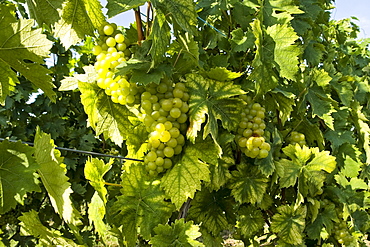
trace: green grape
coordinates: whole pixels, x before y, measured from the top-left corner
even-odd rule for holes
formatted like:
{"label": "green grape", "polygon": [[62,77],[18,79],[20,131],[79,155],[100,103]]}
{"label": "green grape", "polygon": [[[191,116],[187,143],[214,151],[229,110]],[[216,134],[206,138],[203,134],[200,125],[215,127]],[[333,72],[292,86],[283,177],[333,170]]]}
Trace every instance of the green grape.
{"label": "green grape", "polygon": [[181,116],[181,110],[178,108],[173,108],[170,110],[170,114],[173,118],[177,118]]}
{"label": "green grape", "polygon": [[[164,124],[165,128],[165,130],[169,130],[172,129],[173,125],[172,122],[168,121],[167,120]],[[172,136],[172,135],[170,132],[171,136]]]}
{"label": "green grape", "polygon": [[111,35],[112,35],[115,30],[114,26],[110,24],[108,24],[104,26],[103,30],[104,34],[108,36]]}
{"label": "green grape", "polygon": [[175,136],[174,139],[175,137],[179,146],[180,145],[184,145],[185,143],[185,139],[184,135],[180,134],[179,135],[177,138]]}
{"label": "green grape", "polygon": [[150,161],[155,161],[157,159],[157,155],[154,151],[150,151],[146,156],[149,162]]}
{"label": "green grape", "polygon": [[156,170],[159,174],[160,173],[164,171],[164,167],[162,166],[158,166]]}
{"label": "green grape", "polygon": [[171,137],[176,138],[180,136],[180,132],[178,128],[176,127],[172,127],[169,131],[169,132],[171,136]]}
{"label": "green grape", "polygon": [[184,91],[179,88],[175,88],[173,91],[173,94],[175,98],[182,98],[184,95]]}
{"label": "green grape", "polygon": [[162,157],[157,157],[156,161],[155,159],[155,164],[158,166],[163,166],[164,164],[164,158]]}
{"label": "green grape", "polygon": [[101,54],[102,53],[102,49],[101,46],[97,45],[95,45],[92,50],[93,54],[97,56]]}
{"label": "green grape", "polygon": [[187,115],[188,114],[182,113],[181,114],[178,118],[177,121],[178,122],[181,124],[186,122],[188,118]]}
{"label": "green grape", "polygon": [[174,108],[181,108],[183,103],[181,99],[179,98],[174,98],[172,102]]}
{"label": "green grape", "polygon": [[163,168],[168,169],[172,167],[172,160],[168,158],[165,158],[164,161]]}
{"label": "green grape", "polygon": [[177,155],[181,153],[182,151],[182,146],[181,145],[177,145],[174,149],[174,154]]}
{"label": "green grape", "polygon": [[114,38],[117,43],[123,43],[125,39],[124,35],[121,33],[117,33],[119,34],[116,34]]}
{"label": "green grape", "polygon": [[116,45],[116,41],[113,37],[109,37],[108,39],[107,37],[106,43],[108,47],[114,47]]}
{"label": "green grape", "polygon": [[161,102],[161,107],[166,111],[170,111],[173,107],[172,99],[166,99]]}
{"label": "green grape", "polygon": [[259,151],[258,158],[266,158],[268,156],[269,152],[269,151],[265,149],[262,149]]}
{"label": "green grape", "polygon": [[177,140],[178,139],[172,138],[171,139],[167,141],[167,146],[174,148],[178,145]]}
{"label": "green grape", "polygon": [[246,147],[247,143],[247,138],[243,137],[238,140],[238,145],[243,148]]}
{"label": "green grape", "polygon": [[157,164],[156,166],[155,162],[151,162],[153,161],[147,163],[147,165],[148,169],[151,170],[156,170],[157,168]]}
{"label": "green grape", "polygon": [[166,129],[163,123],[159,123],[155,126],[155,130],[159,132],[162,132],[166,130]]}
{"label": "green grape", "polygon": [[169,158],[173,157],[174,153],[174,149],[171,147],[165,147],[163,151],[165,156]]}
{"label": "green grape", "polygon": [[160,141],[164,142],[168,142],[171,138],[171,134],[167,131],[163,131],[161,134],[160,139]]}

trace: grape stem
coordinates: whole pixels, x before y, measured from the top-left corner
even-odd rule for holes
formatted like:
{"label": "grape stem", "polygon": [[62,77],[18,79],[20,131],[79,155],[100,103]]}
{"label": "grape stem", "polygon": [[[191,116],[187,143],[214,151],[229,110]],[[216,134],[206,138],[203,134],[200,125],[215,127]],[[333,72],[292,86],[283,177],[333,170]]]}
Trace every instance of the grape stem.
{"label": "grape stem", "polygon": [[145,39],[142,27],[142,24],[140,12],[140,8],[139,7],[133,11],[135,11],[135,16],[137,28],[138,38],[138,45],[141,45],[141,42]]}
{"label": "grape stem", "polygon": [[105,182],[103,183],[106,185],[111,186],[122,187],[122,185],[113,183]]}
{"label": "grape stem", "polygon": [[191,201],[193,199],[189,198],[188,199],[182,206],[179,212],[178,219],[185,218],[186,218],[188,211],[190,207]]}

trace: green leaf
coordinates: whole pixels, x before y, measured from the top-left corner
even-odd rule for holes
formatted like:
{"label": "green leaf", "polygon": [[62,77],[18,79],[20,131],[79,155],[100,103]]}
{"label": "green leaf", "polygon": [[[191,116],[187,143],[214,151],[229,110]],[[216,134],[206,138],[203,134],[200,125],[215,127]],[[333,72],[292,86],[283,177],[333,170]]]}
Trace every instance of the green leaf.
{"label": "green leaf", "polygon": [[266,101],[268,102],[272,102],[268,105],[266,105],[267,110],[279,110],[279,117],[281,121],[281,122],[283,126],[290,117],[292,110],[293,112],[293,106],[295,105],[294,98],[293,100],[294,95],[287,92],[281,91],[277,89],[266,94]]}
{"label": "green leaf", "polygon": [[103,222],[106,212],[105,203],[97,191],[96,191],[91,199],[91,201],[88,206],[88,213],[90,222],[94,222],[95,231],[100,234],[99,235],[103,237],[108,234],[108,229],[107,225]]}
{"label": "green leaf", "polygon": [[108,10],[107,14],[109,18],[110,18],[118,14],[138,7],[146,3],[148,1],[146,0],[108,0],[107,3],[106,7]]}
{"label": "green leaf", "polygon": [[345,176],[351,178],[353,178],[358,176],[361,169],[362,163],[358,162],[354,160],[349,156],[346,156],[344,162],[344,167],[345,168],[341,169],[341,173]]}
{"label": "green leaf", "polygon": [[217,68],[212,68],[208,71],[206,72],[208,77],[211,79],[223,82],[228,81],[230,81],[240,77],[241,75],[242,77],[242,73],[237,72],[233,72],[223,67],[215,67]]}
{"label": "green leaf", "polygon": [[204,78],[200,75],[196,74],[188,74],[186,77],[186,84],[189,89],[190,98],[189,103],[190,108],[189,113],[190,126],[189,126],[187,134],[188,138],[193,142],[197,136],[197,132],[202,129],[202,125],[205,121],[206,123],[204,127],[203,139],[205,139],[209,133],[217,144],[218,134],[219,133],[217,120],[221,120],[223,127],[230,131],[235,129],[240,120],[240,112],[243,106],[243,101],[233,96],[244,94],[244,91],[240,89],[240,86],[235,85],[231,82],[221,82]]}
{"label": "green leaf", "polygon": [[321,190],[327,174],[332,172],[336,167],[335,157],[330,155],[328,151],[324,151],[320,152],[318,148],[309,148],[305,146],[301,148],[297,143],[295,146],[291,145],[283,148],[283,152],[292,160],[282,159],[275,164],[278,166],[278,174],[280,177],[280,186],[281,188],[293,186],[296,184],[297,178],[299,191],[303,196],[307,196],[309,192],[313,196],[322,193]]}
{"label": "green leaf", "polygon": [[34,148],[30,147],[19,142],[14,143],[7,140],[0,142],[0,215],[10,210],[16,206],[17,202],[22,204],[28,192],[40,191],[38,177],[35,170],[39,168],[37,164],[32,156],[34,152]]}
{"label": "green leaf", "polygon": [[331,203],[331,204],[327,205],[323,208],[323,212],[320,212],[317,217],[312,223],[307,225],[307,233],[310,238],[315,239],[319,239],[321,238],[320,234],[323,228],[325,228],[328,233],[331,233],[334,226],[334,225],[333,221],[337,222],[338,220],[335,209],[335,205]]}
{"label": "green leaf", "polygon": [[81,82],[80,80],[79,84],[79,88],[81,92],[81,102],[83,103],[86,114],[88,115],[89,123],[94,129],[96,131],[96,135],[104,134],[108,138],[118,145],[121,145],[124,140],[127,139],[127,135],[130,133],[130,129],[132,125],[130,121],[129,122],[129,117],[134,117],[134,114],[129,111],[126,106],[125,106],[111,102],[110,96],[106,95],[103,89],[99,88],[95,83]]}
{"label": "green leaf", "polygon": [[202,190],[196,193],[195,198],[191,202],[191,206],[187,217],[193,220],[197,223],[201,224],[201,227],[207,229],[207,232],[211,233],[213,236],[217,236],[224,230],[228,228],[227,208],[229,201],[225,199],[225,193],[222,191],[215,192],[211,192],[207,189],[203,188]]}
{"label": "green leaf", "polygon": [[299,38],[291,26],[285,25],[276,24],[267,28],[266,33],[271,36],[275,43],[274,53],[274,57],[275,61],[279,66],[280,72],[280,76],[291,80],[295,80],[295,76],[298,71],[298,57],[301,53],[300,48],[296,45],[294,45],[295,41]]}
{"label": "green leaf", "polygon": [[183,30],[193,35],[197,32],[195,28],[197,24],[197,16],[194,2],[191,0],[165,0],[167,1],[159,0],[153,0],[152,2],[155,8],[159,8],[165,15],[170,15],[173,17],[173,21],[177,23]]}
{"label": "green leaf", "polygon": [[166,56],[166,52],[170,44],[171,35],[170,34],[170,27],[166,20],[166,16],[158,10],[157,12],[154,19],[152,27],[152,31],[149,37],[152,41],[152,45],[150,49],[150,53],[152,57],[154,65],[155,64],[157,64],[161,62]]}
{"label": "green leaf", "polygon": [[274,60],[273,55],[274,46],[272,38],[267,35],[262,29],[262,25],[259,19],[255,19],[251,24],[253,33],[255,37],[256,54],[254,59],[252,63],[253,70],[248,79],[254,81],[258,95],[262,95],[274,88],[278,85],[278,77],[273,69],[273,65],[270,62]]}
{"label": "green leaf", "polygon": [[296,208],[293,206],[283,205],[277,208],[278,213],[272,217],[271,228],[273,232],[277,233],[278,237],[282,239],[285,243],[296,245],[302,244],[303,240],[303,232],[305,228],[306,207],[301,206]]}
{"label": "green leaf", "polygon": [[240,28],[236,28],[238,29],[234,29],[231,33],[232,37],[231,42],[232,50],[235,52],[244,52],[248,50],[253,48],[254,42],[255,40],[252,32],[248,32],[244,33],[244,31]]}
{"label": "green leaf", "polygon": [[366,154],[366,163],[369,164],[370,162],[370,126],[369,128],[368,120],[362,111],[363,111],[363,106],[360,106],[356,101],[352,104],[352,108],[351,115],[353,116],[356,129],[359,134],[360,138],[360,144],[361,146],[364,150]]}
{"label": "green leaf", "polygon": [[104,23],[105,19],[102,10],[101,4],[99,0],[66,0],[63,5],[62,11],[60,13],[61,18],[59,20],[55,25],[55,36],[60,38],[62,43],[66,49],[84,39],[86,35],[94,36],[94,30],[100,27]]}
{"label": "green leaf", "polygon": [[63,3],[67,0],[55,0],[51,1],[35,0],[26,0],[27,4],[30,14],[31,18],[35,19],[38,23],[40,27],[44,23],[50,26],[54,24],[60,20],[60,16],[59,12],[63,7]]}
{"label": "green leaf", "polygon": [[322,58],[325,51],[325,46],[322,44],[314,42],[316,41],[311,41],[306,47],[304,51],[304,56],[310,64],[315,65],[313,66],[318,66],[321,61]]}
{"label": "green leaf", "polygon": [[209,172],[208,165],[203,162],[208,162],[213,164],[217,164],[217,156],[213,150],[215,150],[215,145],[209,138],[203,141],[199,141],[194,144],[190,144],[186,147],[183,155],[180,161],[175,164],[171,170],[166,172],[162,179],[162,185],[167,195],[175,205],[178,210],[188,198],[193,198],[196,191],[201,189],[201,181],[209,181]]}
{"label": "green leaf", "polygon": [[62,237],[63,235],[60,231],[44,226],[41,222],[36,211],[32,210],[28,212],[24,212],[18,219],[22,222],[20,223],[21,229],[21,235],[26,236],[32,235],[39,239],[40,243],[44,246],[58,246],[75,247],[79,246],[71,240],[66,238]]}
{"label": "green leaf", "polygon": [[49,54],[49,51],[52,46],[52,42],[47,39],[46,35],[42,34],[42,29],[34,29],[34,21],[32,20],[21,19],[17,21],[15,17],[10,14],[12,9],[3,5],[0,5],[0,16],[3,16],[0,21],[0,27],[2,34],[0,38],[0,104],[4,104],[6,96],[9,95],[9,92],[14,90],[15,83],[19,83],[16,73],[13,70],[17,71],[39,88],[53,101],[55,101],[55,93],[53,90],[54,86],[52,82],[52,77],[47,74],[52,72],[43,66],[44,60]]}
{"label": "green leaf", "polygon": [[122,195],[118,196],[116,201],[111,208],[112,218],[117,227],[124,225],[122,230],[129,247],[130,246],[135,246],[138,234],[142,235],[145,239],[149,239],[152,233],[153,228],[159,224],[165,224],[173,211],[173,205],[170,203],[165,201],[165,195],[160,186],[160,182],[157,180],[150,180],[145,170],[143,165],[140,164],[130,165],[130,171],[122,174]]}
{"label": "green leaf", "polygon": [[67,223],[71,223],[73,220],[73,205],[69,195],[73,192],[68,181],[69,179],[66,175],[65,163],[63,165],[63,157],[60,156],[60,151],[55,149],[54,141],[51,138],[49,134],[44,133],[37,127],[35,139],[35,158],[40,167],[37,171],[41,178],[42,182],[46,189],[54,209]]}
{"label": "green leaf", "polygon": [[259,171],[257,167],[255,166],[244,164],[240,164],[237,166],[237,170],[232,172],[232,177],[228,187],[232,190],[231,193],[233,195],[237,202],[242,203],[252,203],[252,204],[261,202],[268,186],[269,179]]}
{"label": "green leaf", "polygon": [[184,218],[177,220],[170,226],[169,224],[163,225],[159,225],[154,228],[156,235],[151,239],[150,243],[155,247],[169,246],[180,247],[203,247],[204,245],[200,242],[196,240],[201,234],[198,226],[194,225],[192,221],[185,222]]}
{"label": "green leaf", "polygon": [[242,235],[246,238],[250,238],[256,235],[259,231],[263,230],[263,227],[265,223],[263,216],[261,211],[255,207],[251,205],[247,205],[249,206],[244,206],[239,209],[238,213],[239,217],[237,222],[236,227],[240,229]]}
{"label": "green leaf", "polygon": [[102,160],[94,158],[89,158],[86,163],[85,166],[84,172],[85,176],[85,178],[89,180],[90,183],[94,188],[99,195],[102,201],[105,203],[107,202],[106,196],[107,194],[107,190],[105,187],[105,183],[104,176],[111,168],[113,162],[112,158],[109,163],[105,164]]}

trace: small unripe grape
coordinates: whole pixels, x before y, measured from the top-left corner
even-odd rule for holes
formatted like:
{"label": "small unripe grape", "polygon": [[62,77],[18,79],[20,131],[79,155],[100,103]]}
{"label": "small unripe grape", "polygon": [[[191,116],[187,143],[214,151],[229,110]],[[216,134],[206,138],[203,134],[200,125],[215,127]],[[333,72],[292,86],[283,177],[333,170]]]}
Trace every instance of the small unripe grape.
{"label": "small unripe grape", "polygon": [[185,139],[184,135],[181,134],[176,138],[178,145],[184,145],[185,143]]}
{"label": "small unripe grape", "polygon": [[159,173],[163,172],[164,170],[163,166],[157,166],[156,172],[157,171]]}
{"label": "small unripe grape", "polygon": [[160,157],[157,157],[156,161],[155,162],[156,165],[159,166],[163,166],[164,162],[164,158]]}
{"label": "small unripe grape", "polygon": [[180,132],[178,128],[176,127],[172,127],[169,131],[169,132],[171,135],[171,137],[176,138],[180,136]]}
{"label": "small unripe grape", "polygon": [[146,156],[149,162],[150,161],[155,161],[157,157],[156,153],[154,151],[150,151]]}
{"label": "small unripe grape", "polygon": [[121,33],[117,33],[119,34],[116,34],[114,38],[117,43],[123,43],[124,41],[124,35]]}
{"label": "small unripe grape", "polygon": [[167,143],[167,146],[174,148],[178,145],[177,140],[175,138],[171,138]]}
{"label": "small unripe grape", "polygon": [[261,150],[265,150],[270,151],[271,149],[271,147],[269,143],[265,142],[263,142],[260,147]]}
{"label": "small unripe grape", "polygon": [[244,148],[245,147],[246,147],[247,142],[247,138],[243,137],[238,140],[238,144],[239,146]]}
{"label": "small unripe grape", "polygon": [[172,102],[174,108],[181,108],[183,103],[183,101],[179,98],[174,98]]}
{"label": "small unripe grape", "polygon": [[269,153],[268,150],[264,149],[261,149],[259,152],[258,158],[266,158],[267,157]]}
{"label": "small unripe grape", "polygon": [[93,54],[97,56],[98,55],[102,52],[102,50],[101,46],[97,45],[95,45],[92,50]]}
{"label": "small unripe grape", "polygon": [[[178,88],[176,88],[173,90],[173,94],[175,98],[182,98],[184,95],[184,91]],[[185,99],[184,101],[186,101]]]}
{"label": "small unripe grape", "polygon": [[177,145],[174,149],[175,156],[176,155],[177,155],[181,153],[182,151],[182,146],[181,145]]}

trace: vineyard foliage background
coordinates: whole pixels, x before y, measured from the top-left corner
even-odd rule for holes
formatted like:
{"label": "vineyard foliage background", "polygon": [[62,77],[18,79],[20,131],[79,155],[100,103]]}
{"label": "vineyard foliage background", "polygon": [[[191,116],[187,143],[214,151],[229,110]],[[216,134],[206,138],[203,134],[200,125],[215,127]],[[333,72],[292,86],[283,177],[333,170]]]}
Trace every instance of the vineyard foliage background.
{"label": "vineyard foliage background", "polygon": [[[331,0],[175,0],[108,0],[106,17],[98,0],[16,1],[0,0],[0,138],[5,139],[0,142],[0,246],[222,246],[225,236],[240,240],[247,246],[364,246],[369,238],[370,220],[369,214],[370,200],[369,186],[370,170],[369,86],[370,66],[369,40],[355,39],[359,29],[350,19],[335,21],[330,18]],[[171,81],[184,83],[190,96],[185,145],[181,153],[174,158],[172,168],[156,176],[149,176],[142,162],[82,155],[56,148],[68,148],[141,159],[148,150],[148,133],[138,104],[131,106],[114,103],[106,92],[97,86],[97,73],[93,67],[96,57],[92,51],[102,25],[106,24],[107,18],[131,10],[137,21],[128,28],[122,28],[131,57],[117,66],[116,75],[129,75],[130,82],[143,86]],[[248,105],[243,94],[264,106],[266,127],[264,136],[271,149],[266,158],[251,158],[244,155],[235,140],[244,110]],[[289,141],[292,132],[304,133],[306,145],[293,144]],[[146,6],[147,11],[140,13],[141,6]]]}

